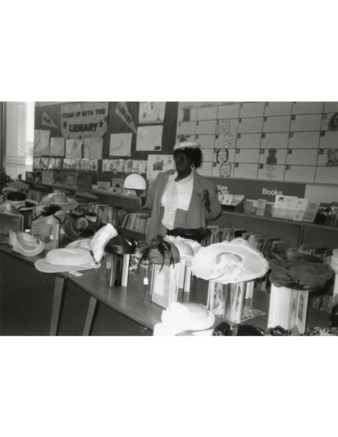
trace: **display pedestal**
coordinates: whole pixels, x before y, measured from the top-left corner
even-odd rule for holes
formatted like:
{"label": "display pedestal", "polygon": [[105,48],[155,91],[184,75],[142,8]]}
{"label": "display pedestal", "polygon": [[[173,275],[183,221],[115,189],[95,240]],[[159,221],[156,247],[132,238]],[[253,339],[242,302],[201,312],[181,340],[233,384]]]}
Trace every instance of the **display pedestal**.
{"label": "display pedestal", "polygon": [[294,330],[296,329],[299,334],[305,333],[309,290],[300,290],[283,287],[278,287],[271,283],[270,301],[269,306],[268,325],[268,329],[279,326],[287,330]]}

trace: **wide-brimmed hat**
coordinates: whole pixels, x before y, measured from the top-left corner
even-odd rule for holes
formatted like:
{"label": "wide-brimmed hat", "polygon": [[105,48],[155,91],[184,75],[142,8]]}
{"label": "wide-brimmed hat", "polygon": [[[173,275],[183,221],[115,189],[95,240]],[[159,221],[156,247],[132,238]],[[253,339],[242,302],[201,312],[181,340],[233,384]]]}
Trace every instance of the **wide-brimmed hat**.
{"label": "wide-brimmed hat", "polygon": [[61,209],[67,212],[77,208],[78,207],[78,203],[75,199],[68,197],[63,193],[58,192],[54,192],[49,194],[42,199],[40,204],[43,205],[47,205],[47,206],[51,205],[60,207]]}
{"label": "wide-brimmed hat", "polygon": [[201,148],[200,144],[196,142],[186,141],[184,141],[179,143],[175,145],[174,146],[174,151],[181,149],[192,148]]}
{"label": "wide-brimmed hat", "polygon": [[318,291],[324,288],[328,280],[332,278],[334,272],[328,265],[316,262],[296,261],[277,259],[272,259],[270,263],[271,272],[269,278],[272,283],[277,287],[285,287],[299,290]]}
{"label": "wide-brimmed hat", "polygon": [[37,260],[34,264],[37,270],[47,273],[65,272],[72,271],[79,271],[98,268],[100,267],[100,263],[96,264],[89,250],[81,248],[64,248],[62,249],[53,249],[47,252],[45,259]]}
{"label": "wide-brimmed hat", "polygon": [[237,238],[229,242],[225,241],[221,243],[217,243],[200,249],[195,256],[192,263],[192,272],[196,277],[208,280],[214,280],[217,282],[225,284],[230,283],[235,283],[252,280],[264,276],[269,269],[269,264],[260,251],[249,245],[247,241],[241,238]]}
{"label": "wide-brimmed hat", "polygon": [[76,240],[82,237],[94,234],[97,229],[96,218],[96,214],[93,221],[91,216],[84,214],[85,215],[73,216],[67,216],[63,224],[63,228],[67,237],[72,240]]}
{"label": "wide-brimmed hat", "polygon": [[86,270],[100,267],[102,258],[104,254],[104,249],[109,240],[117,235],[117,232],[113,225],[109,223],[97,231],[90,241],[90,249],[82,247],[69,247],[58,249],[53,249],[47,253],[46,258],[38,260],[34,264],[37,270],[47,273],[65,272]]}
{"label": "wide-brimmed hat", "polygon": [[[201,304],[195,303],[182,303],[174,302],[169,305],[167,309],[162,312],[161,323],[156,324],[154,328],[154,336],[176,335],[185,331],[200,331],[209,329],[215,324],[215,315],[210,312],[206,307]],[[210,333],[211,336],[212,331]]]}
{"label": "wide-brimmed hat", "polygon": [[25,232],[20,231],[16,232],[10,229],[9,234],[9,243],[12,247],[13,251],[25,256],[30,257],[38,255],[45,250],[45,243],[39,239]]}

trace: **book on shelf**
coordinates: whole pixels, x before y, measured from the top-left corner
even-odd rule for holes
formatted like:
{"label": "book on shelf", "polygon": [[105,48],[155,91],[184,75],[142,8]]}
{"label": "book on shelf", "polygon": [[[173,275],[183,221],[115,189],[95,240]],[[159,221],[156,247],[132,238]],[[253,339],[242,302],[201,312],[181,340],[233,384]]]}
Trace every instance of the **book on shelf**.
{"label": "book on shelf", "polygon": [[303,215],[302,220],[302,221],[312,223],[315,221],[315,218],[317,214],[317,212],[319,208],[320,202],[309,200],[306,208]]}
{"label": "book on shelf", "polygon": [[314,221],[315,224],[319,224],[323,225],[327,224],[327,220],[328,221],[331,209],[331,204],[327,202],[320,202],[319,205]]}
{"label": "book on shelf", "polygon": [[308,206],[309,200],[305,198],[298,198],[296,204],[295,213],[293,219],[297,221],[303,221],[304,215],[306,210]]}
{"label": "book on shelf", "polygon": [[278,218],[293,220],[294,215],[298,198],[297,196],[292,196],[276,195],[275,200],[273,213],[273,217]]}
{"label": "book on shelf", "polygon": [[332,202],[330,205],[330,210],[328,213],[328,215],[325,224],[327,225],[334,226],[338,226],[338,202]]}
{"label": "book on shelf", "polygon": [[265,199],[258,199],[257,203],[257,207],[256,214],[258,216],[264,216],[267,204],[267,200]]}

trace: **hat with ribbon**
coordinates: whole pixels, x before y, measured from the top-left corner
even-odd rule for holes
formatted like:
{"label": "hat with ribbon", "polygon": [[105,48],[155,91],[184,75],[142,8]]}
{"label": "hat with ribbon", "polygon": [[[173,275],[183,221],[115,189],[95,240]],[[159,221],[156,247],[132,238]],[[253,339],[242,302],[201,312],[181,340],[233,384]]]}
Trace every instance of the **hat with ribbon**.
{"label": "hat with ribbon", "polygon": [[35,264],[36,269],[42,272],[49,273],[76,271],[99,268],[104,253],[104,249],[109,240],[118,234],[114,226],[109,223],[97,231],[90,241],[90,249],[86,249],[86,245],[82,246],[69,247],[51,250],[47,253],[46,258],[36,261]]}

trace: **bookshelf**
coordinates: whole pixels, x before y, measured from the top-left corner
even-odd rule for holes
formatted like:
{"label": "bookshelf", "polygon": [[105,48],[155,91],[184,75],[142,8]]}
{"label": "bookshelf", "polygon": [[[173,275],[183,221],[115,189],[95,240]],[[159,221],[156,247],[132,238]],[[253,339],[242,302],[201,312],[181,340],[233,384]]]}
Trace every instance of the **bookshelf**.
{"label": "bookshelf", "polygon": [[271,217],[252,215],[233,211],[223,210],[222,215],[215,221],[208,223],[213,225],[217,224],[234,228],[244,228],[251,232],[267,235],[271,237],[278,237],[284,240],[287,246],[291,247],[295,247],[305,243],[313,244],[318,247],[327,247],[330,249],[338,248],[338,227],[323,225],[300,221],[283,219]]}

